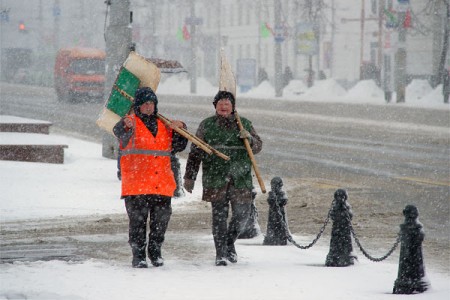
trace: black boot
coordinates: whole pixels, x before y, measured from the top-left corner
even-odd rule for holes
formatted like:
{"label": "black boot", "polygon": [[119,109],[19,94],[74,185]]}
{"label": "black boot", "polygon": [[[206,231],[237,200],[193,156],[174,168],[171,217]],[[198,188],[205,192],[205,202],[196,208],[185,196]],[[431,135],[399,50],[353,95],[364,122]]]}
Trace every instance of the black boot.
{"label": "black boot", "polygon": [[230,261],[232,263],[237,263],[238,259],[238,257],[235,248],[234,244],[229,244],[227,247],[227,256],[226,256],[229,262]]}
{"label": "black boot", "polygon": [[148,254],[150,259],[153,266],[158,267],[162,266],[164,265],[164,261],[161,254],[161,245],[155,242],[150,242],[149,245],[148,250]]}
{"label": "black boot", "polygon": [[218,266],[227,266],[226,255],[226,251],[227,253],[226,246],[223,244],[225,243],[216,243],[216,254],[215,265]]}
{"label": "black boot", "polygon": [[132,267],[135,268],[147,268],[148,266],[147,261],[146,263],[145,244],[143,247],[139,247],[135,245],[131,245],[133,257],[132,262]]}
{"label": "black boot", "polygon": [[215,265],[218,266],[227,266],[227,262],[225,258],[223,257],[216,256]]}

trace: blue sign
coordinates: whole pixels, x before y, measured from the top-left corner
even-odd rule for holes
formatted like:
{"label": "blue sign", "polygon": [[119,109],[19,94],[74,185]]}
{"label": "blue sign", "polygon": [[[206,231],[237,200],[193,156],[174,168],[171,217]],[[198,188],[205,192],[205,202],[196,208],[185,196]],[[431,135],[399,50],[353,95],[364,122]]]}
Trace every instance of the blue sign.
{"label": "blue sign", "polygon": [[53,8],[53,16],[55,17],[59,17],[61,14],[61,9],[58,5],[54,5]]}
{"label": "blue sign", "polygon": [[280,25],[276,25],[274,29],[274,39],[276,43],[282,43],[285,39],[284,31],[284,27]]}
{"label": "blue sign", "polygon": [[9,22],[9,10],[11,9],[5,9],[1,11],[0,12],[0,20],[2,23],[5,22]]}
{"label": "blue sign", "polygon": [[203,23],[203,18],[195,17],[189,17],[185,18],[185,24],[188,25],[202,25]]}

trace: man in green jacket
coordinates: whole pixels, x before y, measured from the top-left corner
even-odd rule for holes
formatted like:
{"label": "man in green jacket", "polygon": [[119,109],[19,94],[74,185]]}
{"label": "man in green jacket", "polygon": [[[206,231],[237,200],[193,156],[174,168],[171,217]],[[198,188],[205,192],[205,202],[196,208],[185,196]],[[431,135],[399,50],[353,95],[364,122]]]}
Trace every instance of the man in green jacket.
{"label": "man in green jacket", "polygon": [[[202,162],[202,177],[203,193],[202,200],[211,202],[212,212],[212,230],[216,251],[215,266],[227,266],[227,260],[233,263],[237,263],[237,255],[234,244],[240,233],[244,228],[250,212],[252,201],[252,185],[251,162],[242,139],[248,139],[254,154],[260,153],[262,146],[262,142],[249,120],[241,116],[241,120],[244,130],[240,131],[234,114],[235,104],[235,97],[228,91],[219,91],[213,102],[216,110],[216,114],[202,121],[197,131],[196,136],[224,154],[231,158],[227,161],[215,155],[209,155],[193,144],[188,158],[184,180],[184,188],[191,194],[201,164]],[[232,211],[231,219],[228,225],[228,217],[230,206]]]}

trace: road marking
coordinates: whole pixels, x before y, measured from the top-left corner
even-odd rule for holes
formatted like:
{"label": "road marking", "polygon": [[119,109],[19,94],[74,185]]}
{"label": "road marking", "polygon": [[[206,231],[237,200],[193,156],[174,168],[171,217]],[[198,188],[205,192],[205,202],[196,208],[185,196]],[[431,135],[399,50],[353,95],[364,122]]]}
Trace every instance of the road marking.
{"label": "road marking", "polygon": [[342,183],[334,182],[330,180],[315,178],[302,178],[301,180],[305,182],[309,182],[312,186],[322,189],[335,189],[342,188],[342,186],[348,186],[347,182],[346,184]]}
{"label": "road marking", "polygon": [[447,186],[450,187],[450,182],[442,182],[430,180],[418,178],[408,177],[395,177],[395,178],[400,180],[409,181],[426,184],[433,185],[443,186]]}

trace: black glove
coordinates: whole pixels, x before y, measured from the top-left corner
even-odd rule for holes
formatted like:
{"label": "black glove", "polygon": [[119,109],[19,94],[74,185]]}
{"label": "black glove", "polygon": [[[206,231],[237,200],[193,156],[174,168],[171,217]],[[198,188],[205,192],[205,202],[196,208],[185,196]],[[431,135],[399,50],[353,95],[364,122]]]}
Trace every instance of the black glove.
{"label": "black glove", "polygon": [[196,180],[188,179],[184,179],[184,183],[183,185],[186,191],[190,193],[192,193],[193,189],[194,189],[195,181]]}

